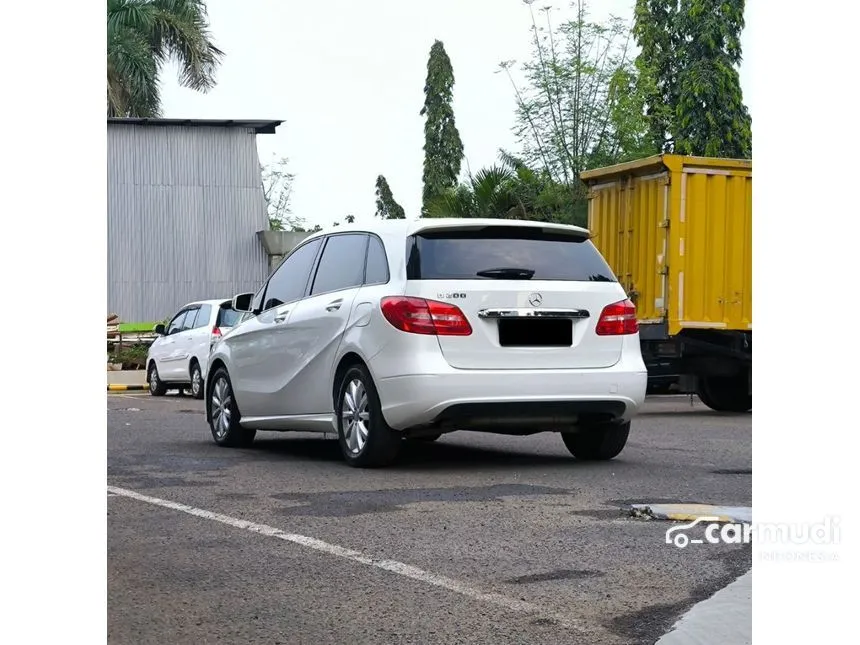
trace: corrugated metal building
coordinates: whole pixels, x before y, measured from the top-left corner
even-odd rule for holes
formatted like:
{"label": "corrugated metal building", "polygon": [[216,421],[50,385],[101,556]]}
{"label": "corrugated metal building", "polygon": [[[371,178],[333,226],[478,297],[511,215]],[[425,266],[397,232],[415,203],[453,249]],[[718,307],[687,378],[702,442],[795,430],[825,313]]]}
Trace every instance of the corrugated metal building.
{"label": "corrugated metal building", "polygon": [[127,322],[149,322],[163,319],[189,300],[232,297],[236,293],[256,290],[268,274],[268,258],[255,233],[268,228],[255,135],[273,133],[281,121],[264,121],[107,118],[108,197],[108,310]]}

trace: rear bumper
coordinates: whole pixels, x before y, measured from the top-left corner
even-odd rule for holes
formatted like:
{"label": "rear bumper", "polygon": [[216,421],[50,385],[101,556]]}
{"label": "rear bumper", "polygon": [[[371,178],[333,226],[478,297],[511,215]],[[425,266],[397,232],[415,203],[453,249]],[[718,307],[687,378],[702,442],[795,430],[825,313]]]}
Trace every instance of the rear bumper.
{"label": "rear bumper", "polygon": [[630,421],[644,401],[647,384],[647,373],[641,363],[634,369],[625,368],[623,362],[612,368],[596,370],[459,370],[451,368],[440,373],[407,375],[378,379],[376,383],[386,421],[391,427],[400,430],[418,428],[507,430],[513,433],[559,429],[591,421]]}

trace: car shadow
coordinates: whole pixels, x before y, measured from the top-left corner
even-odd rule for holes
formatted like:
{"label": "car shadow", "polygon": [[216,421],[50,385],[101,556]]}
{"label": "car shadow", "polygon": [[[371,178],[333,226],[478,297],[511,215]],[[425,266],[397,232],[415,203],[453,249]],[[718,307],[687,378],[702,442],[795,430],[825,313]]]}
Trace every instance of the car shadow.
{"label": "car shadow", "polygon": [[[537,468],[562,464],[577,465],[583,467],[589,465],[576,461],[572,456],[532,453],[457,444],[445,443],[443,438],[440,443],[434,442],[406,441],[397,459],[385,470],[421,470],[426,471],[460,469],[473,471],[484,468],[489,469],[500,466],[533,467]],[[279,459],[290,457],[325,462],[345,463],[337,440],[318,437],[262,437],[258,436],[248,452],[264,459]]]}

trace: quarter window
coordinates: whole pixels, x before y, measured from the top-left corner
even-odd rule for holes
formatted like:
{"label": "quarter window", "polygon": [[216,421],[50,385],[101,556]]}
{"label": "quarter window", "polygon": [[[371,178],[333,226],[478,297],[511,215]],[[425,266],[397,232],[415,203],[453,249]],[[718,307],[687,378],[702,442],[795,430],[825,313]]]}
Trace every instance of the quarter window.
{"label": "quarter window", "polygon": [[389,280],[389,271],[387,258],[384,247],[380,239],[372,235],[369,238],[366,267],[365,284],[386,284]]}
{"label": "quarter window", "polygon": [[363,234],[342,234],[329,237],[326,243],[316,274],[311,294],[331,292],[360,286],[363,282],[367,236]]}

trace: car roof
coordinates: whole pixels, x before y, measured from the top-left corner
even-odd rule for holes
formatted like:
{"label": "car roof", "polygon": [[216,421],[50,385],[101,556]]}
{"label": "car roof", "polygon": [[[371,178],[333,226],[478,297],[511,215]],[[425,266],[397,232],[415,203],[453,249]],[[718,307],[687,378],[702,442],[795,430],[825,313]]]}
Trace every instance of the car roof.
{"label": "car roof", "polygon": [[226,303],[232,303],[232,298],[225,299],[217,299],[203,300],[186,303],[182,308],[185,308],[195,306],[205,305],[220,306]]}
{"label": "car roof", "polygon": [[407,237],[421,231],[449,228],[481,228],[490,226],[536,227],[544,229],[590,236],[590,232],[586,229],[578,226],[530,220],[490,218],[419,218],[417,219],[400,219],[367,221],[328,227],[308,236],[304,241],[308,241],[316,238],[335,233],[356,232],[367,232],[386,235]]}

